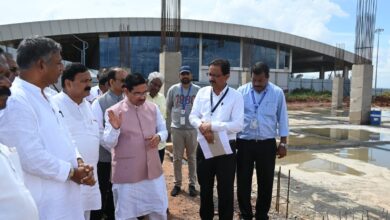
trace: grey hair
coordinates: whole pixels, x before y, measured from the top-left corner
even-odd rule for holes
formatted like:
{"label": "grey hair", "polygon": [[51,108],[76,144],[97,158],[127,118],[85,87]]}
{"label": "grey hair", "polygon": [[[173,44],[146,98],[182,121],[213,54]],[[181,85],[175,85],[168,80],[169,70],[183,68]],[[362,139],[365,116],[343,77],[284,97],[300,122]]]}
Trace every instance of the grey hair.
{"label": "grey hair", "polygon": [[151,81],[157,78],[158,79],[160,79],[162,83],[164,82],[164,78],[162,74],[159,72],[156,71],[151,73],[148,75],[148,83],[149,85]]}
{"label": "grey hair", "polygon": [[32,37],[26,38],[22,40],[17,49],[17,63],[20,69],[25,70],[30,68],[34,63],[40,59],[42,59],[46,62],[48,62],[53,54],[62,51],[61,45],[52,39],[40,36],[34,36]]}

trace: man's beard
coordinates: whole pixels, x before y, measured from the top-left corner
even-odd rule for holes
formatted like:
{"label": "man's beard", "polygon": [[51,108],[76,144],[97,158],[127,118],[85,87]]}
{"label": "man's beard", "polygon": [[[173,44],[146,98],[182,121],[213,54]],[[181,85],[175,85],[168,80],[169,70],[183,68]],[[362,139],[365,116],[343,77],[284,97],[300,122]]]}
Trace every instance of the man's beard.
{"label": "man's beard", "polygon": [[191,82],[190,79],[184,78],[180,80],[182,84],[189,84]]}

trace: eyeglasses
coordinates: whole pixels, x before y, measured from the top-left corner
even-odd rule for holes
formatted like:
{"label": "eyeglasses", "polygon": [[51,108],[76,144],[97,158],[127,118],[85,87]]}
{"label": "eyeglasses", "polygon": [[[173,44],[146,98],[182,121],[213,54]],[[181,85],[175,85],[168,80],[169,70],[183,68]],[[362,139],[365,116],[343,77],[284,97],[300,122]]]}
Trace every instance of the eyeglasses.
{"label": "eyeglasses", "polygon": [[146,97],[147,93],[147,91],[143,92],[132,92],[130,93],[137,97]]}
{"label": "eyeglasses", "polygon": [[209,77],[215,78],[219,78],[223,76],[223,74],[218,75],[207,72],[206,75]]}

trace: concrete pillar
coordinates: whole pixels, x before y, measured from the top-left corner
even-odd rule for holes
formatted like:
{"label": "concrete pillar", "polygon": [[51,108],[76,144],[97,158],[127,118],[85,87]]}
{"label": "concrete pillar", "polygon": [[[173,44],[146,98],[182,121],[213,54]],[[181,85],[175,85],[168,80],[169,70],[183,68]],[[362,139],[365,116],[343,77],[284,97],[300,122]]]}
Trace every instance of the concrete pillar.
{"label": "concrete pillar", "polygon": [[352,68],[352,74],[350,100],[350,110],[349,117],[350,123],[355,124],[369,124],[369,119],[371,107],[371,100],[372,96],[371,92],[372,88],[373,70],[373,66],[369,64],[354,64]]}
{"label": "concrete pillar", "polygon": [[345,66],[343,70],[343,75],[342,75],[344,79],[348,79],[349,77],[349,70],[348,66]]}
{"label": "concrete pillar", "polygon": [[168,89],[174,84],[175,84],[179,82],[179,71],[181,64],[181,52],[164,52],[160,53],[160,65],[159,69],[160,73],[164,76],[164,83],[160,91],[164,93],[165,97],[166,96]]}
{"label": "concrete pillar", "polygon": [[319,79],[324,79],[325,75],[324,67],[321,67],[319,75]]}
{"label": "concrete pillar", "polygon": [[251,77],[250,70],[248,69],[243,69],[241,73],[241,77],[240,84],[243,85],[251,81]]}
{"label": "concrete pillar", "polygon": [[340,77],[334,77],[333,81],[332,90],[332,110],[340,109],[342,108],[343,98],[343,90],[344,78]]}

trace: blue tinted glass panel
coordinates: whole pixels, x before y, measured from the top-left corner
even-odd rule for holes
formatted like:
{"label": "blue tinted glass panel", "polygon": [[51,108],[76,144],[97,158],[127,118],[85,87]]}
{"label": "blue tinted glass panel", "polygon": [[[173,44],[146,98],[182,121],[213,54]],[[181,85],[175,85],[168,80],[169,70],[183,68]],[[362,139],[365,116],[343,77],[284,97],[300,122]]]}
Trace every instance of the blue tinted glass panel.
{"label": "blue tinted glass panel", "polygon": [[151,72],[155,71],[159,71],[159,65],[160,43],[160,36],[130,36],[131,60],[131,70],[133,73],[137,72],[142,74],[146,78]]}
{"label": "blue tinted glass panel", "polygon": [[218,36],[204,36],[202,41],[203,45],[202,44],[203,49],[202,56],[202,65],[207,66],[213,59],[217,58],[221,58],[228,59],[230,63],[231,67],[240,67],[240,42],[238,38],[230,38]]}
{"label": "blue tinted glass panel", "polygon": [[246,44],[244,47],[243,56],[244,54],[244,65],[248,66],[252,66],[255,63],[259,61],[266,63],[270,68],[275,69],[276,69],[276,46],[274,47],[262,45],[259,43],[249,43],[251,44]]}
{"label": "blue tinted glass panel", "polygon": [[117,37],[111,37],[107,38],[100,38],[99,41],[100,62],[100,68],[105,68],[115,66],[119,66],[120,62],[119,51],[119,38]]}
{"label": "blue tinted glass panel", "polygon": [[199,37],[181,37],[181,45],[182,61],[182,65],[189,65],[191,68],[193,76],[193,80],[198,82],[199,78]]}
{"label": "blue tinted glass panel", "polygon": [[281,47],[280,46],[279,55],[279,69],[289,68],[289,50],[287,48]]}

